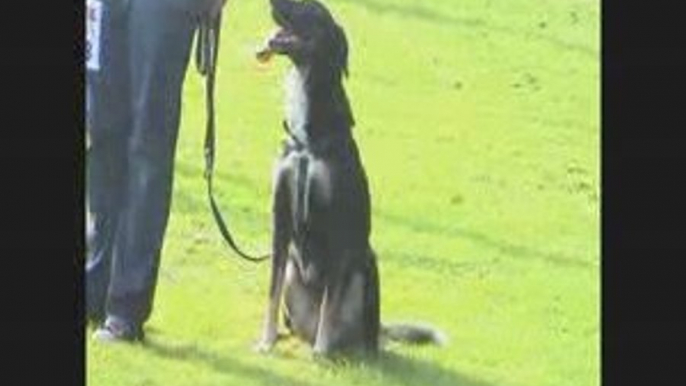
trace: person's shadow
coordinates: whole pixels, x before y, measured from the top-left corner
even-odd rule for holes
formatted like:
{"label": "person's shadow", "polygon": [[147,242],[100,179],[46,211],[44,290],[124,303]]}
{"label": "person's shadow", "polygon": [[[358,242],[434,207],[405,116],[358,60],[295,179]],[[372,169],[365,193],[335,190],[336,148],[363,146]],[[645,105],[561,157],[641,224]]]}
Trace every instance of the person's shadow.
{"label": "person's shadow", "polygon": [[[495,385],[460,374],[451,369],[445,368],[429,361],[405,357],[401,355],[385,349],[375,358],[359,356],[347,358],[345,362],[349,365],[359,365],[364,368],[366,372],[378,373],[379,377],[389,384],[405,386],[421,386],[425,385],[438,386],[495,386]],[[209,350],[193,344],[181,343],[167,343],[162,338],[147,339],[143,346],[154,354],[170,359],[185,361],[198,361],[203,363],[218,372],[243,376],[256,380],[262,384],[284,386],[292,385],[303,386],[313,386],[317,384],[296,379],[276,372],[266,367],[250,365],[240,362],[225,354]],[[313,360],[311,365],[335,367],[340,365],[340,361],[320,360]],[[273,354],[279,356],[278,352]]]}

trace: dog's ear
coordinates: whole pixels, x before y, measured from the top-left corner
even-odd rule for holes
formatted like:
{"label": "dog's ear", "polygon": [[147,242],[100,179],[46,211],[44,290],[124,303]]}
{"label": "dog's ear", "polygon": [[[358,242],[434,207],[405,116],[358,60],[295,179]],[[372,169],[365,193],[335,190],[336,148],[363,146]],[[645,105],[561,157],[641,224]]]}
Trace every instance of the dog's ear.
{"label": "dog's ear", "polygon": [[342,28],[338,24],[334,24],[332,31],[332,36],[334,44],[331,46],[334,48],[335,52],[332,53],[333,65],[336,69],[341,71],[346,78],[349,72],[348,69],[348,44],[346,36]]}

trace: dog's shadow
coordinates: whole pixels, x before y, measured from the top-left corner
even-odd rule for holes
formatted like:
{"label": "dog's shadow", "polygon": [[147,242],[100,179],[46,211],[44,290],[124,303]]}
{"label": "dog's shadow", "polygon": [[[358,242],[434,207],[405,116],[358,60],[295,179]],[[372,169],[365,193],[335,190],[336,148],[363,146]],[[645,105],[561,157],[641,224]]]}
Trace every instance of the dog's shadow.
{"label": "dog's shadow", "polygon": [[[368,372],[376,373],[388,384],[407,386],[412,386],[430,384],[436,386],[495,386],[494,384],[473,378],[459,373],[452,369],[443,367],[431,361],[407,357],[391,351],[385,350],[373,358],[362,356],[358,356],[345,359],[348,363],[366,368]],[[336,366],[335,362],[329,362],[329,366]]]}
{"label": "dog's shadow", "polygon": [[[384,350],[375,357],[359,356],[347,357],[341,360],[323,360],[313,361],[312,366],[317,365],[327,367],[360,367],[363,371],[383,379],[385,383],[403,386],[411,386],[429,384],[437,386],[495,386],[493,384],[460,374],[452,369],[446,368],[427,360],[410,358],[388,350]],[[318,383],[311,383],[278,373],[266,367],[247,364],[223,353],[204,348],[196,344],[180,342],[170,342],[155,336],[146,339],[142,346],[153,354],[164,358],[188,362],[197,362],[207,366],[216,372],[246,377],[265,385],[285,385],[314,386]]]}

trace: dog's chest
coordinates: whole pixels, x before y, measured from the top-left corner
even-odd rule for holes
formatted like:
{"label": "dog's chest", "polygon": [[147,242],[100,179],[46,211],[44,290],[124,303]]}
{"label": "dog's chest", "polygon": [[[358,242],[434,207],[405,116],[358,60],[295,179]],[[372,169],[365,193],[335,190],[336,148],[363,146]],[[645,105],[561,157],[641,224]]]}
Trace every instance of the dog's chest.
{"label": "dog's chest", "polygon": [[305,77],[301,72],[293,68],[287,76],[285,86],[286,90],[286,102],[285,111],[290,130],[297,138],[303,142],[307,142],[307,134],[305,127],[307,120],[309,106],[309,102],[306,94],[305,85]]}

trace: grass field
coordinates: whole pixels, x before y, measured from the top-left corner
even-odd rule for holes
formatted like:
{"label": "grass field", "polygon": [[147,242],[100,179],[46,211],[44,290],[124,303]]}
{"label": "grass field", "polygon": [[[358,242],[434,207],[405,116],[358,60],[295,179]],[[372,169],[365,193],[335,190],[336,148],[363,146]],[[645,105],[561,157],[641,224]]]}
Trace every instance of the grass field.
{"label": "grass field", "polygon": [[[378,362],[331,364],[313,362],[308,348],[294,340],[281,342],[272,356],[253,353],[250,348],[259,335],[265,303],[269,264],[254,265],[236,258],[221,240],[206,202],[203,175],[204,96],[202,79],[190,67],[186,83],[172,214],[166,238],[155,307],[146,345],[103,346],[87,340],[87,382],[93,386],[194,385],[284,385],[591,386],[600,384],[599,313],[599,149],[600,145],[599,34],[600,9],[598,0],[330,0],[326,2],[346,29],[351,47],[348,91],[357,121],[355,133],[370,180],[373,208],[373,243],[380,262],[383,321],[426,321],[441,328],[451,338],[446,348],[391,345]],[[219,135],[216,188],[233,230],[247,250],[263,252],[268,248],[271,168],[282,140],[282,80],[287,63],[280,59],[265,67],[254,60],[253,49],[273,27],[264,1],[231,0],[224,20],[217,89]]]}

